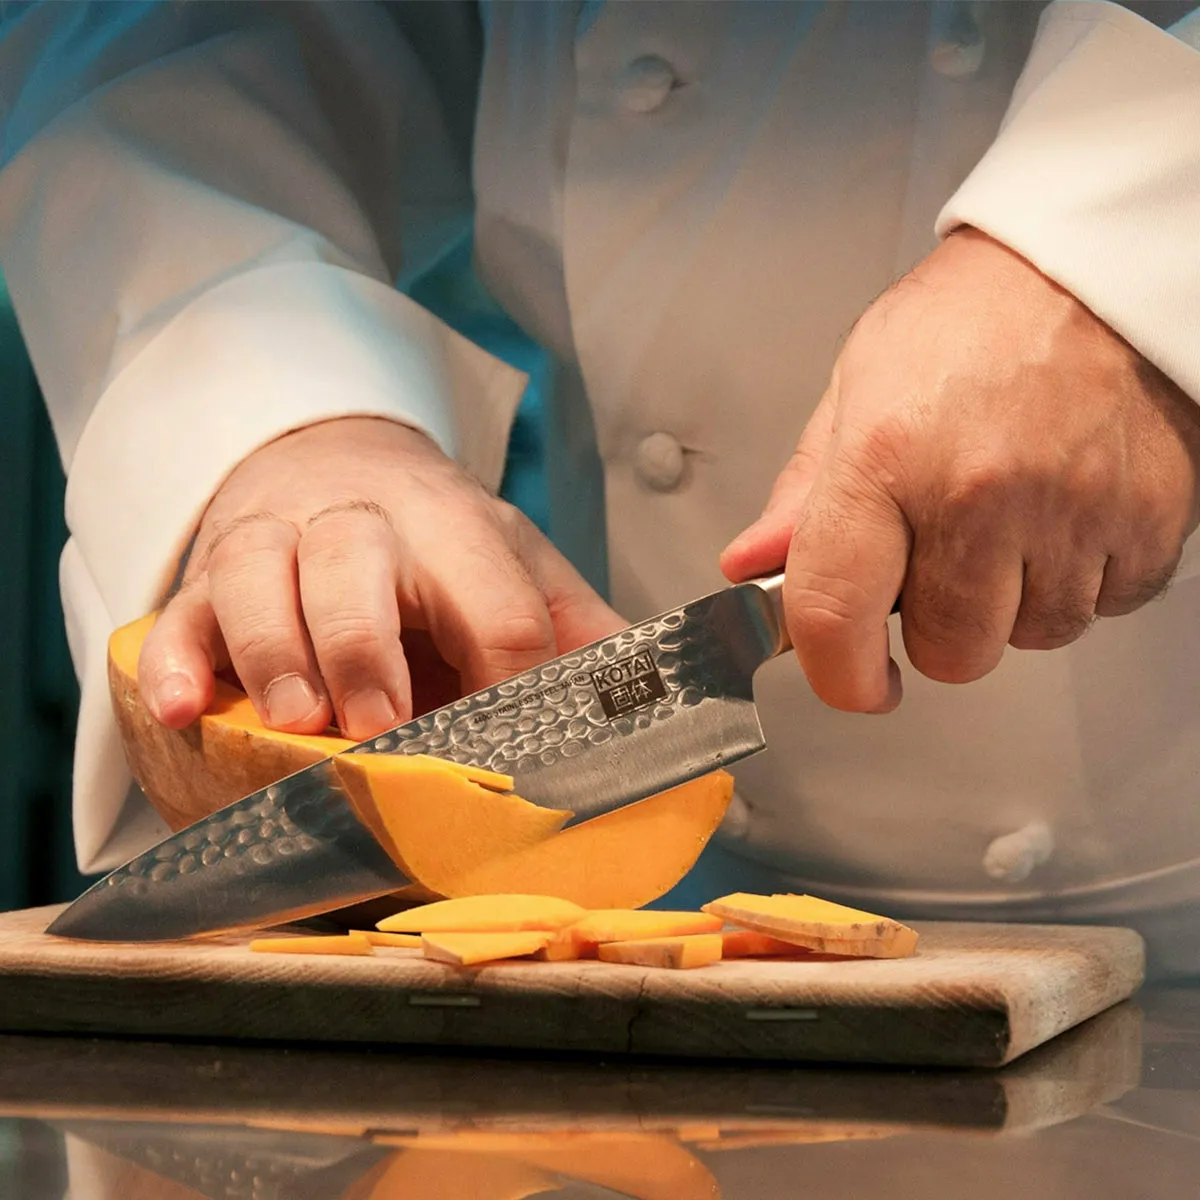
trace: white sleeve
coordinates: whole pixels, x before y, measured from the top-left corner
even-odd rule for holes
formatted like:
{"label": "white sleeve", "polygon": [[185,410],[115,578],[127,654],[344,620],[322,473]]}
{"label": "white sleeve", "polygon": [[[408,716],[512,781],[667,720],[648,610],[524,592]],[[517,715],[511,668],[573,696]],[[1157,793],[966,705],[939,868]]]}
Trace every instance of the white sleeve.
{"label": "white sleeve", "polygon": [[1046,9],[1031,53],[995,142],[940,214],[937,231],[943,236],[959,225],[973,225],[1011,247],[1076,296],[1193,397],[1200,402],[1200,14],[1189,16],[1167,33],[1117,4],[1088,0],[1060,0]]}
{"label": "white sleeve", "polygon": [[104,682],[106,638],[111,629],[159,604],[211,493],[246,454],[291,429],[335,416],[382,415],[424,429],[490,487],[500,480],[509,426],[524,377],[463,339],[396,290],[391,281],[417,272],[469,230],[471,202],[468,166],[477,52],[469,5],[171,2],[15,4],[0,6],[0,261],[49,409],[67,473],[68,542],[62,572],[68,631],[83,691],[75,770],[77,851],[84,870],[113,866],[115,831],[132,826]]}

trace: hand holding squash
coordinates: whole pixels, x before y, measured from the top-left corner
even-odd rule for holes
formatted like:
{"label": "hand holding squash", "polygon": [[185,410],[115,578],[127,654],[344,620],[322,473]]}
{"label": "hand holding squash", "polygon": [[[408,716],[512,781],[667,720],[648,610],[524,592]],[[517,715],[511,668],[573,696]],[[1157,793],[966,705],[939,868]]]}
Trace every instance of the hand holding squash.
{"label": "hand holding squash", "polygon": [[265,725],[297,733],[320,733],[334,721],[349,738],[360,741],[413,716],[433,708],[614,631],[623,624],[531,523],[509,505],[491,496],[421,433],[387,420],[363,417],[333,420],[296,431],[254,452],[231,473],[204,515],[182,585],[147,636],[139,664],[139,687],[155,717],[172,728],[183,728],[206,710],[213,695],[215,672],[232,666]]}

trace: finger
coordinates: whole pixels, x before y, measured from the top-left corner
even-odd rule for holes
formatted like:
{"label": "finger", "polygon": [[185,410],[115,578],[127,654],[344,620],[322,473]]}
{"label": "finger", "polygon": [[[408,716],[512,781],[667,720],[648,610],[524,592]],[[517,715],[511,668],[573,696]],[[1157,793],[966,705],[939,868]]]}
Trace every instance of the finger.
{"label": "finger", "polygon": [[910,535],[904,516],[890,499],[842,473],[837,477],[824,477],[812,491],[793,535],[785,573],[784,603],[790,637],[814,692],[829,706],[847,711],[887,712],[900,703],[900,671],[890,657],[887,618],[904,581]]}
{"label": "finger", "polygon": [[1148,565],[1143,562],[1135,563],[1119,555],[1109,557],[1104,567],[1101,583],[1095,601],[1095,615],[1102,617],[1126,615],[1165,594],[1178,567],[1179,556],[1156,565]]}
{"label": "finger", "polygon": [[214,692],[214,672],[225,660],[225,646],[203,579],[197,579],[182,588],[167,604],[155,622],[142,647],[138,665],[138,688],[153,716],[169,729],[182,729],[198,717],[211,705]]}
{"label": "finger", "polygon": [[1021,600],[1008,642],[1017,649],[1046,650],[1060,648],[1076,640],[1088,630],[1096,618],[1097,603],[1105,573],[1105,557],[1079,561],[1073,553],[1066,565],[1049,561],[1043,556],[1030,560],[1025,566]]}
{"label": "finger", "polygon": [[567,560],[531,523],[523,522],[526,526],[518,536],[518,552],[528,567],[532,578],[544,597],[553,627],[557,654],[562,654],[608,636],[626,627],[628,623],[600,597]]}
{"label": "finger", "polygon": [[267,513],[249,515],[223,530],[204,556],[210,596],[233,665],[262,720],[270,727],[293,732],[318,733],[328,726],[332,714],[301,612],[296,561],[299,534],[289,522]]}
{"label": "finger", "polygon": [[302,609],[318,663],[342,733],[359,742],[412,718],[410,674],[400,640],[401,625],[397,596],[398,550],[395,534],[384,510],[368,503],[331,507],[314,517],[300,539],[297,554]]}
{"label": "finger", "polygon": [[786,559],[792,533],[823,462],[834,431],[837,406],[837,374],[835,369],[834,378],[811,417],[791,458],[776,480],[762,516],[733,540],[722,553],[719,566],[729,580],[736,582],[778,570]]}
{"label": "finger", "polygon": [[1024,562],[1018,547],[978,519],[940,513],[921,523],[915,531],[912,554],[901,600],[902,628],[906,651],[914,667],[928,678],[947,683],[965,683],[983,677],[997,666],[1009,641],[1022,599]]}
{"label": "finger", "polygon": [[557,655],[556,633],[547,601],[513,546],[496,510],[469,499],[453,515],[444,511],[446,523],[438,527],[442,536],[436,548],[422,545],[413,551],[413,560],[427,564],[403,591],[411,595],[408,605],[421,612],[443,657],[460,672],[464,690],[470,693],[527,670]]}

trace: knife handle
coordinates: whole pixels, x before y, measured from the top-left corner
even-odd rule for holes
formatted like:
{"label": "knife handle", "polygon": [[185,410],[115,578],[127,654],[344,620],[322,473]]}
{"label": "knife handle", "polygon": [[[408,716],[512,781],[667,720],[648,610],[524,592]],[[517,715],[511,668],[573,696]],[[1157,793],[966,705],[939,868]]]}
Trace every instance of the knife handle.
{"label": "knife handle", "polygon": [[[769,600],[774,618],[775,647],[772,654],[773,657],[792,649],[792,642],[788,633],[783,603],[784,572],[748,581],[751,585],[759,588]],[[899,613],[900,609],[900,600],[898,596],[891,609],[891,614]]]}

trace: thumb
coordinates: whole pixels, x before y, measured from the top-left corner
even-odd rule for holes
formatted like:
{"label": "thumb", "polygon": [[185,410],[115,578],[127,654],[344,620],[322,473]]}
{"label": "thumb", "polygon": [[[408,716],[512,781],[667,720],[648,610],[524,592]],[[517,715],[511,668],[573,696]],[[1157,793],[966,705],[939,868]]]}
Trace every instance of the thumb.
{"label": "thumb", "polygon": [[835,429],[838,391],[836,365],[830,384],[804,430],[794,453],[776,480],[762,515],[727,546],[720,557],[720,568],[732,583],[783,569],[793,531],[819,473]]}

